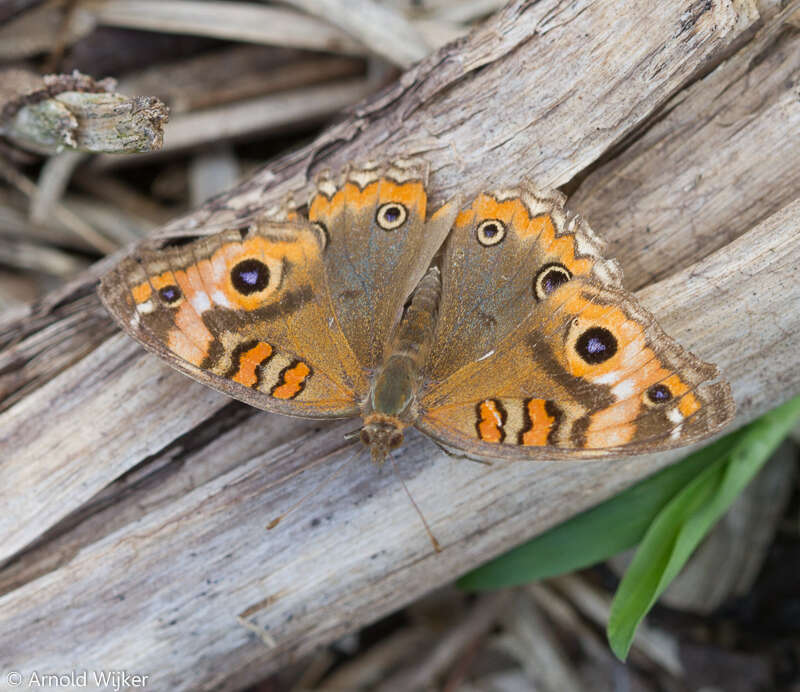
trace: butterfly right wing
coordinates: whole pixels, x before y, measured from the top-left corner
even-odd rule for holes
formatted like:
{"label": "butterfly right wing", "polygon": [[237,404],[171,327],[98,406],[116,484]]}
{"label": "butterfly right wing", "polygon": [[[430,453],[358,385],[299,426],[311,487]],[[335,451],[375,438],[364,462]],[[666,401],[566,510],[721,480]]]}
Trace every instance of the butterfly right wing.
{"label": "butterfly right wing", "polygon": [[580,217],[567,212],[564,207],[566,198],[559,191],[539,189],[529,183],[518,186],[479,194],[459,215],[445,244],[442,262],[442,296],[430,359],[426,367],[426,377],[433,381],[441,381],[464,365],[482,358],[508,333],[521,323],[539,301],[536,295],[536,283],[546,285],[549,278],[555,282],[566,277],[588,277],[608,287],[621,287],[621,272],[616,262],[602,257],[603,243]]}
{"label": "butterfly right wing", "polygon": [[481,459],[578,458],[635,454],[687,444],[715,432],[731,418],[735,409],[727,383],[711,381],[717,376],[717,367],[702,362],[663,333],[651,315],[620,287],[620,272],[615,262],[601,257],[602,244],[583,220],[564,211],[564,196],[527,185],[480,195],[459,217],[446,243],[443,262],[443,295],[416,426],[450,450]]}
{"label": "butterfly right wing", "polygon": [[486,358],[466,364],[441,382],[429,383],[420,403],[421,415],[416,426],[450,451],[479,459],[578,459],[642,454],[690,444],[716,432],[732,418],[735,408],[728,382],[716,381],[718,370],[681,347],[661,330],[654,318],[625,291],[603,287],[584,277],[575,277],[552,290],[517,327],[497,343]]}

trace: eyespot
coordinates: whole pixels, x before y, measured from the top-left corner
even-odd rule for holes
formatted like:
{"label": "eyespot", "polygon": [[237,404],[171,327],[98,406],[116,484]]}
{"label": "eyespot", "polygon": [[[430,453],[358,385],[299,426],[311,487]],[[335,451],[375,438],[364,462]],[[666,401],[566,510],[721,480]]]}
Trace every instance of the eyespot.
{"label": "eyespot", "polygon": [[270,271],[266,264],[256,259],[246,259],[236,264],[230,272],[231,282],[236,291],[244,295],[248,295],[262,291],[269,285],[270,275]]}
{"label": "eyespot", "polygon": [[669,402],[673,397],[671,390],[665,384],[654,384],[646,391],[646,395],[649,401],[653,404],[660,405]]}
{"label": "eyespot", "polygon": [[615,355],[618,349],[617,339],[608,329],[601,327],[591,327],[583,332],[578,338],[575,344],[575,349],[581,359],[590,364],[598,364],[606,361]]}
{"label": "eyespot", "polygon": [[319,239],[323,251],[327,246],[329,242],[329,233],[327,228],[325,224],[318,221],[316,221],[311,224]]}
{"label": "eyespot", "polygon": [[572,274],[563,264],[557,263],[548,263],[541,268],[537,273],[534,279],[533,286],[534,294],[537,300],[543,300],[560,286],[568,281],[572,278]]}
{"label": "eyespot", "polygon": [[182,299],[182,293],[180,289],[177,285],[168,285],[158,289],[158,294],[161,300],[168,305],[175,305]]}
{"label": "eyespot", "polygon": [[478,227],[476,233],[478,241],[481,245],[487,247],[499,244],[504,238],[506,234],[506,228],[504,223],[498,219],[489,219],[482,222]]}
{"label": "eyespot", "polygon": [[405,223],[408,214],[405,206],[397,202],[390,202],[380,206],[377,211],[376,216],[376,221],[380,228],[387,231],[395,230]]}

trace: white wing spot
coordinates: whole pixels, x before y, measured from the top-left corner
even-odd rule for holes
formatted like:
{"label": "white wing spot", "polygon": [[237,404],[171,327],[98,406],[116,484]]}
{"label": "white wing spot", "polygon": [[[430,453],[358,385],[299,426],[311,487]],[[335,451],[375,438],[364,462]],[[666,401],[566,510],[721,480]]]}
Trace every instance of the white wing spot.
{"label": "white wing spot", "polygon": [[211,302],[208,295],[204,292],[197,292],[192,296],[191,301],[192,305],[198,313],[202,313],[208,310],[211,306]]}
{"label": "white wing spot", "polygon": [[676,407],[672,407],[667,413],[667,417],[669,421],[677,425],[682,423],[684,417]]}
{"label": "white wing spot", "polygon": [[[149,314],[153,312],[155,308],[155,306],[152,300],[148,300],[137,305],[137,309],[139,313],[145,314]],[[137,317],[138,320],[138,314]]]}
{"label": "white wing spot", "polygon": [[622,371],[613,371],[600,375],[592,379],[593,384],[606,385],[612,385],[617,383],[622,375]]}
{"label": "white wing spot", "polygon": [[214,303],[223,307],[230,308],[232,307],[230,303],[225,295],[221,290],[217,289],[212,293],[211,297]]}
{"label": "white wing spot", "polygon": [[495,350],[490,350],[492,351],[487,352],[477,359],[477,363],[478,362],[482,361],[492,356],[495,352]]}
{"label": "white wing spot", "polygon": [[635,390],[635,382],[630,378],[619,383],[611,389],[611,392],[618,401],[630,398]]}

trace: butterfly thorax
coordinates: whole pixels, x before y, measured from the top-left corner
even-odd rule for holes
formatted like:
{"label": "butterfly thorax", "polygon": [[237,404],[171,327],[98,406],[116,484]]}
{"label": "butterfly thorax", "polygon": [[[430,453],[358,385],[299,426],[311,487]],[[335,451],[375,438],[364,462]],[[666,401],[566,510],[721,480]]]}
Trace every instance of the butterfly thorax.
{"label": "butterfly thorax", "polygon": [[409,304],[398,326],[383,363],[374,375],[370,392],[361,412],[364,422],[360,435],[362,442],[370,448],[373,461],[382,464],[388,453],[402,444],[404,429],[415,422],[418,417],[417,397],[422,380],[422,367],[429,354],[441,292],[441,280],[438,268],[433,267],[425,275],[413,293]]}

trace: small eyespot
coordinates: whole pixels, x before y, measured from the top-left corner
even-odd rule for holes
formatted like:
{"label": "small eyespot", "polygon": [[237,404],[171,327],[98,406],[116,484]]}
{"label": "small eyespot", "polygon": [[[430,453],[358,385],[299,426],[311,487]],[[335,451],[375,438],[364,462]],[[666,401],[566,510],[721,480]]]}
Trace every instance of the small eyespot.
{"label": "small eyespot", "polygon": [[506,228],[504,223],[498,219],[489,219],[482,222],[478,227],[476,233],[478,241],[481,245],[487,247],[499,244],[504,238],[506,234]]}
{"label": "small eyespot", "polygon": [[536,274],[533,284],[534,294],[537,300],[543,300],[560,286],[568,281],[572,278],[571,272],[563,265],[559,263],[550,263],[543,266]]}
{"label": "small eyespot", "polygon": [[583,332],[578,338],[575,344],[575,349],[581,359],[590,364],[599,364],[608,360],[616,354],[618,348],[617,340],[610,330],[602,327],[591,327]]}
{"label": "small eyespot", "polygon": [[387,231],[395,230],[404,224],[408,215],[406,208],[402,204],[395,202],[390,202],[380,206],[377,211],[376,216],[376,221],[380,228]]}
{"label": "small eyespot", "polygon": [[231,282],[234,288],[240,293],[244,295],[248,295],[262,291],[268,286],[270,278],[270,273],[267,265],[260,261],[255,259],[247,259],[236,264],[230,272]]}
{"label": "small eyespot", "polygon": [[158,295],[163,302],[169,305],[173,305],[179,302],[182,297],[181,289],[176,285],[167,285],[158,290]]}
{"label": "small eyespot", "polygon": [[673,397],[672,393],[666,385],[662,384],[655,384],[648,389],[646,393],[647,397],[652,404],[664,404],[671,400]]}
{"label": "small eyespot", "polygon": [[318,221],[316,221],[311,224],[319,239],[323,251],[327,246],[329,242],[329,233],[327,228],[325,224]]}

